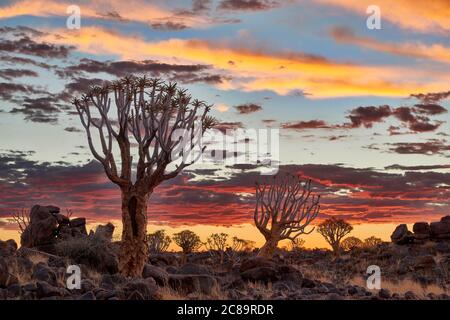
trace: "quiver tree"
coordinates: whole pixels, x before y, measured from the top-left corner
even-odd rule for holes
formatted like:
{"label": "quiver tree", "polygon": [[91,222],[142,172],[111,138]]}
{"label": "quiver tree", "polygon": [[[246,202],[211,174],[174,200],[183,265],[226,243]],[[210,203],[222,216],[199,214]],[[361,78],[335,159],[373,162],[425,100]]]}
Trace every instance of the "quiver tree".
{"label": "quiver tree", "polygon": [[318,233],[320,233],[331,246],[335,255],[339,257],[341,247],[340,244],[342,238],[352,231],[353,227],[347,222],[342,219],[338,219],[334,217],[333,218],[327,219],[320,223],[317,229]]}
{"label": "quiver tree", "polygon": [[311,188],[311,179],[304,183],[296,176],[286,175],[279,175],[273,177],[271,182],[261,185],[256,183],[256,206],[254,214],[254,221],[257,228],[263,235],[266,240],[266,242],[259,252],[258,256],[271,257],[274,253],[279,241],[286,239],[293,240],[302,234],[310,234],[314,228],[307,232],[305,229],[318,215],[320,208],[319,201],[321,196],[312,195]]}
{"label": "quiver tree", "polygon": [[228,234],[222,233],[214,233],[209,236],[205,244],[206,248],[212,253],[214,254],[218,254],[220,259],[220,263],[223,263],[224,259],[224,254],[227,247],[227,244]]}
{"label": "quiver tree", "polygon": [[290,246],[291,251],[299,251],[303,249],[305,244],[305,240],[301,238],[296,238],[292,240],[291,239]]}
{"label": "quiver tree", "polygon": [[159,230],[155,232],[147,235],[147,242],[150,253],[161,253],[166,252],[169,246],[172,241],[170,237],[166,235],[165,230]]}
{"label": "quiver tree", "polygon": [[344,239],[341,244],[341,248],[345,251],[350,251],[357,248],[362,248],[363,246],[363,241],[356,237],[351,236]]}
{"label": "quiver tree", "polygon": [[183,256],[183,260],[185,263],[186,259],[186,255],[195,251],[199,249],[203,244],[200,239],[198,235],[193,232],[189,230],[184,230],[180,232],[173,235],[173,239],[174,241],[178,246],[182,248]]}
{"label": "quiver tree", "polygon": [[[198,157],[204,149],[199,141],[206,130],[214,125],[215,120],[207,115],[210,109],[209,105],[197,100],[192,100],[185,90],[178,89],[176,84],[171,83],[167,84],[158,79],[127,77],[117,81],[93,88],[80,99],[74,99],[73,101],[87,135],[89,147],[95,159],[101,163],[108,178],[120,188],[122,201],[122,219],[123,227],[119,267],[122,274],[129,276],[140,276],[147,257],[146,233],[147,221],[147,202],[155,187],[164,181],[175,177],[187,166],[195,162],[193,149],[200,145]],[[116,161],[116,157],[120,157],[120,168]]]}
{"label": "quiver tree", "polygon": [[382,239],[378,238],[374,236],[372,236],[370,237],[365,239],[364,242],[364,247],[367,248],[374,248],[383,243]]}

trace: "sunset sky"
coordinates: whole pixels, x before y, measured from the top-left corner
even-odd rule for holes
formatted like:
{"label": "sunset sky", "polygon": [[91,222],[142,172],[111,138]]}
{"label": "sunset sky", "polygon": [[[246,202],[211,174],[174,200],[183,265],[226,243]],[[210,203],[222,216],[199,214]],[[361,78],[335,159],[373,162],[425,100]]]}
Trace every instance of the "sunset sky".
{"label": "sunset sky", "polygon": [[[222,128],[280,128],[280,170],[313,179],[314,191],[322,195],[320,220],[332,216],[344,218],[356,225],[353,235],[364,238],[373,234],[387,240],[397,222],[434,221],[450,212],[450,2],[446,0],[421,1],[409,0],[195,0],[191,1],[99,0],[84,1],[42,0],[0,1],[0,239],[18,236],[9,218],[12,211],[38,204],[50,204],[73,210],[74,215],[87,217],[91,224],[113,221],[120,228],[120,196],[118,188],[107,180],[100,165],[92,159],[81,124],[70,102],[92,86],[130,74],[154,76],[177,82],[195,97],[213,104],[212,115],[218,119]],[[195,164],[174,179],[158,187],[150,199],[148,210],[150,229],[165,228],[171,231],[188,227],[204,236],[221,230],[260,243],[261,237],[252,225],[255,182],[264,180],[256,167]],[[368,30],[366,8],[374,3],[381,9],[382,30]],[[71,4],[81,7],[81,29],[71,31],[66,27],[67,9]],[[325,245],[318,233],[305,238],[309,247]]]}

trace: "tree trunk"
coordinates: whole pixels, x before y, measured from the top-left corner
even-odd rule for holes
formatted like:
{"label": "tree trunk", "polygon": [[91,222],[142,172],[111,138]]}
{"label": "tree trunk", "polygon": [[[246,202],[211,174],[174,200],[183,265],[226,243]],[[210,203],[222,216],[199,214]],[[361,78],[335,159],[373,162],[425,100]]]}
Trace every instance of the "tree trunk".
{"label": "tree trunk", "polygon": [[340,255],[340,243],[336,243],[332,245],[333,253],[334,251],[335,258],[338,258]]}
{"label": "tree trunk", "polygon": [[278,245],[279,239],[274,237],[266,240],[266,242],[262,248],[260,250],[258,254],[259,257],[272,258]]}
{"label": "tree trunk", "polygon": [[143,268],[148,258],[148,249],[146,241],[147,227],[147,208],[148,194],[131,189],[127,190],[122,190],[122,222],[123,226],[122,237],[121,250],[119,258],[119,270],[123,275],[131,277],[137,277],[142,275]]}

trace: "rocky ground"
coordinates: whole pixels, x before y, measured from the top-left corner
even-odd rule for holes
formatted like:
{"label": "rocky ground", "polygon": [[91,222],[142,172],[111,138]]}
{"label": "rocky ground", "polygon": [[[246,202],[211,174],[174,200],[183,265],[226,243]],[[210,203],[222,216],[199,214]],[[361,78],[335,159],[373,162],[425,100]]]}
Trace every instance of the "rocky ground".
{"label": "rocky ground", "polygon": [[[450,299],[448,292],[450,285],[450,242],[445,239],[438,239],[421,237],[420,241],[414,241],[408,229],[393,234],[397,240],[402,232],[411,239],[401,243],[384,243],[369,249],[354,249],[336,258],[329,250],[310,250],[280,251],[270,260],[257,257],[255,252],[228,252],[221,263],[219,255],[212,252],[201,252],[188,255],[185,262],[181,254],[175,253],[151,254],[141,277],[132,279],[119,275],[117,261],[118,243],[112,241],[113,225],[101,226],[88,235],[85,229],[85,221],[61,216],[54,207],[34,208],[32,225],[39,221],[40,227],[30,226],[22,237],[22,245],[19,250],[14,240],[0,241],[0,299],[71,299],[94,300],[151,299],[224,299],[249,300],[272,299],[430,299]],[[368,290],[365,286],[366,270],[369,265],[377,265],[381,268],[382,290]],[[66,285],[67,265],[80,265],[82,277],[81,289],[68,290]]]}

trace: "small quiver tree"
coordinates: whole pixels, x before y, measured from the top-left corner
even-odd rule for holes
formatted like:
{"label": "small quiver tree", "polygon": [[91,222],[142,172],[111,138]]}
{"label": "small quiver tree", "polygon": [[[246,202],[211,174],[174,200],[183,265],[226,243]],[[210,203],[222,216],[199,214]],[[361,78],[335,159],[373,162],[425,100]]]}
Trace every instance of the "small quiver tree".
{"label": "small quiver tree", "polygon": [[214,233],[209,236],[205,244],[206,247],[212,255],[218,255],[220,260],[221,265],[224,261],[224,256],[227,245],[228,234],[222,233]]}
{"label": "small quiver tree", "polygon": [[193,232],[189,230],[184,230],[180,232],[175,234],[174,233],[173,239],[176,244],[180,247],[182,248],[183,256],[183,263],[185,263],[186,262],[187,254],[191,253],[197,250],[203,245],[198,235]]}
{"label": "small quiver tree", "polygon": [[341,248],[345,251],[350,251],[354,249],[361,248],[363,247],[363,241],[356,237],[351,236],[344,239],[341,244]]}
{"label": "small quiver tree", "polygon": [[170,237],[166,235],[165,230],[159,230],[155,232],[147,235],[147,241],[150,254],[151,253],[156,254],[166,252],[172,241]]}
{"label": "small quiver tree", "polygon": [[317,229],[318,233],[320,233],[331,246],[336,257],[340,255],[341,246],[340,245],[342,238],[351,232],[353,228],[350,224],[342,219],[338,219],[334,217],[333,218],[327,219],[320,223]]}
{"label": "small quiver tree", "polygon": [[256,188],[256,206],[254,214],[254,221],[256,226],[265,238],[266,242],[257,255],[268,258],[272,257],[279,241],[286,239],[295,240],[299,235],[312,233],[314,228],[307,232],[305,229],[318,215],[320,208],[319,201],[321,196],[312,195],[311,188],[311,179],[304,183],[296,176],[286,175],[279,175],[273,177],[271,182],[261,185],[257,183]]}

